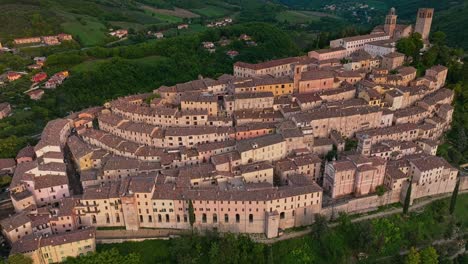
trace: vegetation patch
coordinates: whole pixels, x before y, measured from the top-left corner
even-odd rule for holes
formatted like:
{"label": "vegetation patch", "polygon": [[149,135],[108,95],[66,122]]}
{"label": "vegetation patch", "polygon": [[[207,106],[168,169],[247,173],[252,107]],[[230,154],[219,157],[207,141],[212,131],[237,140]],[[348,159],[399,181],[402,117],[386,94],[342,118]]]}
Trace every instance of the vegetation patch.
{"label": "vegetation patch", "polygon": [[178,8],[174,8],[173,10],[167,9],[156,8],[146,5],[144,5],[141,7],[152,12],[161,14],[166,15],[173,16],[181,18],[195,18],[200,16],[186,9]]}
{"label": "vegetation patch", "polygon": [[196,9],[194,9],[190,10],[202,16],[209,17],[220,17],[225,16],[231,13],[231,11],[217,6],[207,6],[207,7]]}
{"label": "vegetation patch", "polygon": [[91,17],[80,17],[75,20],[63,23],[62,22],[62,26],[65,32],[71,34],[81,43],[86,46],[92,46],[102,44],[104,44],[109,37],[107,35],[107,29],[102,23]]}

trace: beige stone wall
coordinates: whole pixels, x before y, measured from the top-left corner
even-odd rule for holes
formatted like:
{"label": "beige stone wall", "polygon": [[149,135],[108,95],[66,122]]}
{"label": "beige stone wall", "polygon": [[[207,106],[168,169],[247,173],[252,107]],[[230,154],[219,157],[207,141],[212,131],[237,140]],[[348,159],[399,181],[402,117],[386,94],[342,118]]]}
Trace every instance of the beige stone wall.
{"label": "beige stone wall", "polygon": [[262,170],[258,170],[246,173],[242,173],[242,177],[244,178],[247,183],[252,183],[267,182],[273,184],[273,168],[269,168]]}
{"label": "beige stone wall", "polygon": [[311,80],[299,80],[298,83],[298,89],[299,93],[308,93],[317,92],[321,91],[335,88],[335,85],[334,78],[323,78],[325,79]]}
{"label": "beige stone wall", "polygon": [[23,225],[19,226],[19,227],[8,232],[4,229],[2,227],[2,233],[5,237],[10,243],[13,243],[25,236],[30,235],[33,233],[32,230],[31,222],[28,222]]}
{"label": "beige stone wall", "polygon": [[336,171],[331,162],[325,166],[325,171],[324,175],[323,184],[324,191],[328,192],[331,197],[335,198],[351,194],[354,190],[355,180],[355,170],[353,169],[340,171]]}
{"label": "beige stone wall", "polygon": [[208,102],[188,101],[182,101],[181,104],[181,108],[183,111],[196,110],[206,110],[208,113],[208,115],[212,115],[216,116],[218,113],[218,104],[215,100],[215,102]]}
{"label": "beige stone wall", "polygon": [[355,186],[354,193],[356,196],[365,195],[375,192],[376,187],[384,184],[385,165],[381,166],[376,166],[374,170],[370,170],[357,172],[355,182]]}
{"label": "beige stone wall", "polygon": [[121,200],[117,198],[112,198],[110,199],[86,200],[80,200],[81,204],[75,209],[78,216],[78,224],[85,226],[99,226],[106,227],[121,226],[125,226],[124,216],[124,212],[122,210]]}
{"label": "beige stone wall", "polygon": [[285,157],[287,153],[286,148],[286,144],[284,141],[279,143],[271,145],[261,148],[252,149],[248,151],[241,152],[241,164],[245,164],[262,161],[266,160],[273,161],[279,160]]}
{"label": "beige stone wall", "polygon": [[95,242],[95,238],[91,238],[89,239],[83,240],[70,243],[67,243],[54,246],[48,246],[42,247],[38,250],[37,255],[42,254],[41,258],[45,262],[37,262],[40,263],[57,263],[62,262],[68,257],[76,257],[81,255],[85,255],[91,252],[95,252],[96,246]]}
{"label": "beige stone wall", "polygon": [[22,212],[23,211],[30,206],[36,206],[36,202],[34,198],[34,196],[30,196],[18,201],[12,198],[11,200],[16,213]]}

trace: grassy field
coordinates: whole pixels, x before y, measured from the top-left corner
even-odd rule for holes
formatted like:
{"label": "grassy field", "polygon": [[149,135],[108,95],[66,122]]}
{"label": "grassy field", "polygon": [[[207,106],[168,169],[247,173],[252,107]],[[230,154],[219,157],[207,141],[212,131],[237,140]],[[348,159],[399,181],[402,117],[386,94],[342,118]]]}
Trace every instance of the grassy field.
{"label": "grassy field", "polygon": [[198,17],[200,16],[188,10],[179,8],[175,8],[172,10],[168,9],[164,9],[156,8],[146,5],[142,5],[141,7],[142,9],[150,11],[154,13],[172,16],[182,18],[193,18]]}
{"label": "grassy field", "polygon": [[184,20],[182,18],[175,16],[167,14],[155,12],[150,9],[144,9],[146,13],[150,14],[155,17],[157,18],[161,21],[165,23],[180,23]]}
{"label": "grassy field", "polygon": [[338,17],[324,13],[311,11],[298,11],[288,10],[278,14],[276,18],[278,22],[282,22],[286,21],[289,23],[295,24],[299,24],[306,23],[319,20],[322,17],[329,17],[338,18]]}
{"label": "grassy field", "polygon": [[127,29],[132,28],[135,30],[140,30],[145,28],[145,25],[144,25],[137,23],[132,22],[118,21],[109,21],[109,24],[114,27],[117,27]]}
{"label": "grassy field", "polygon": [[170,253],[171,251],[170,242],[163,240],[147,240],[140,242],[127,242],[119,244],[98,244],[97,250],[100,251],[109,250],[113,248],[117,248],[121,254],[126,255],[132,253],[138,253],[141,257],[141,262],[146,264],[159,263],[168,263],[170,260]]}
{"label": "grassy field", "polygon": [[107,30],[105,26],[94,18],[90,17],[85,17],[87,18],[83,18],[81,22],[77,20],[73,21],[66,22],[61,24],[65,32],[71,34],[76,37],[76,35],[85,46],[90,46],[102,44],[104,43],[107,37]]}
{"label": "grassy field", "polygon": [[98,68],[99,64],[101,64],[105,62],[111,60],[109,59],[101,59],[97,60],[92,60],[86,61],[74,66],[75,67],[71,68],[71,73],[78,72],[94,71],[95,70]]}
{"label": "grassy field", "polygon": [[231,13],[233,13],[229,10],[216,6],[207,6],[207,7],[196,9],[194,9],[190,10],[202,16],[211,17],[220,17],[225,16]]}
{"label": "grassy field", "polygon": [[468,231],[468,194],[463,194],[458,196],[456,207],[455,214],[460,221],[461,221],[462,225],[466,232],[467,229]]}
{"label": "grassy field", "polygon": [[[90,60],[86,61],[74,66],[71,70],[72,73],[77,72],[81,72],[92,71],[96,70],[99,66],[100,65],[111,60],[111,58],[107,59],[102,59]],[[144,64],[152,64],[156,62],[161,60],[163,57],[159,56],[149,56],[144,58],[128,60]]]}
{"label": "grassy field", "polygon": [[201,32],[207,29],[208,28],[203,25],[197,24],[190,24],[188,29],[183,29],[179,30],[176,28],[172,28],[164,32],[165,36],[170,37],[176,36],[177,34],[181,35],[185,35],[195,33]]}

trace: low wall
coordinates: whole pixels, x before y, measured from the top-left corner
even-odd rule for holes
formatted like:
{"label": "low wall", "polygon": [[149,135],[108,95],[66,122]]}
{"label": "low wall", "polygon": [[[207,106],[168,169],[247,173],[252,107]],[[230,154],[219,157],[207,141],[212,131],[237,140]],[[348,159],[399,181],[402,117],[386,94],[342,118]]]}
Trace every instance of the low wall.
{"label": "low wall", "polygon": [[113,240],[124,239],[125,241],[129,241],[132,239],[149,239],[168,238],[172,236],[176,236],[190,233],[190,230],[166,229],[150,229],[128,230],[121,229],[111,230],[101,230],[97,229],[96,232],[96,239],[101,241],[106,240]]}
{"label": "low wall", "polygon": [[111,239],[96,239],[96,243],[101,244],[110,244],[128,242],[141,242],[147,240],[167,240],[173,237],[177,237],[176,236],[173,236],[169,237],[164,237],[146,238],[129,238]]}
{"label": "low wall", "polygon": [[354,197],[344,201],[339,201],[333,204],[330,204],[322,209],[321,214],[322,214],[330,218],[334,218],[338,216],[339,212],[344,212],[349,214],[353,214],[364,213],[376,210],[381,206],[395,203],[400,202],[400,192],[388,191],[384,195],[380,196],[376,195],[371,195],[360,197],[354,198]]}

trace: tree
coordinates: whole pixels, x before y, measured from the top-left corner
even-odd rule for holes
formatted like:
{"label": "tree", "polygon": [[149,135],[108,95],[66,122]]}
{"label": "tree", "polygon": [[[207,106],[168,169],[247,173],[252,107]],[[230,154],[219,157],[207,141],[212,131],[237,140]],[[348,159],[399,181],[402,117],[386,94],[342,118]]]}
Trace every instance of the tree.
{"label": "tree", "polygon": [[83,256],[76,258],[68,258],[65,263],[70,264],[106,264],[117,263],[136,264],[141,263],[140,255],[133,253],[128,254],[124,255],[120,254],[118,250],[114,248],[112,249]]}
{"label": "tree", "polygon": [[458,126],[457,131],[457,140],[456,145],[459,151],[462,152],[466,149],[468,142],[467,136],[466,135],[465,130],[463,126]]}
{"label": "tree", "polygon": [[365,221],[363,222],[356,223],[356,228],[355,233],[356,235],[351,244],[353,247],[362,251],[367,251],[372,247],[372,243],[368,242],[374,240],[374,231],[373,226],[370,221]]}
{"label": "tree", "polygon": [[376,219],[372,220],[372,222],[374,237],[373,246],[375,249],[377,251],[384,254],[394,254],[399,251],[402,245],[403,238],[402,237],[402,231],[400,226],[396,222],[391,220],[387,218],[382,218],[380,219]]}
{"label": "tree", "polygon": [[431,37],[431,42],[435,45],[444,45],[447,37],[445,33],[441,31],[436,31],[438,32],[434,32]]}
{"label": "tree", "polygon": [[327,153],[325,158],[329,161],[332,161],[333,159],[337,159],[338,153],[337,148],[334,144],[331,150]]}
{"label": "tree", "polygon": [[15,264],[31,264],[33,263],[32,259],[24,255],[20,254],[12,254],[14,255],[10,255],[8,259],[8,263]]}
{"label": "tree", "polygon": [[355,150],[357,148],[358,142],[357,140],[353,139],[346,139],[345,144],[345,151]]}
{"label": "tree", "polygon": [[220,263],[219,254],[219,247],[217,243],[215,242],[213,243],[212,243],[210,248],[209,255],[209,263],[213,264]]}
{"label": "tree", "polygon": [[408,213],[411,200],[412,182],[412,176],[409,181],[409,183],[405,198],[403,209],[403,214],[407,215]]}
{"label": "tree", "polygon": [[319,240],[327,233],[329,229],[326,217],[320,214],[315,214],[314,219],[314,223],[312,226],[312,231],[311,233],[314,239]]}
{"label": "tree", "polygon": [[189,222],[191,226],[193,232],[193,226],[195,222],[195,216],[193,204],[191,200],[188,201],[189,205],[188,211],[189,213]]}
{"label": "tree", "polygon": [[418,33],[414,33],[409,37],[400,39],[397,43],[397,50],[402,53],[409,57],[413,57],[413,59],[415,59],[419,57],[419,53],[420,51],[423,47],[424,46],[421,35]]}
{"label": "tree", "polygon": [[437,264],[439,263],[438,258],[439,257],[436,250],[431,246],[424,249],[420,252],[420,256],[421,264]]}
{"label": "tree", "polygon": [[294,263],[307,264],[314,263],[314,256],[310,247],[308,243],[304,243],[301,247],[296,248],[288,253],[287,258],[287,263]]}
{"label": "tree", "polygon": [[376,192],[378,196],[383,196],[385,194],[386,190],[385,186],[384,185],[380,185],[376,187]]}
{"label": "tree", "polygon": [[420,264],[421,262],[421,258],[419,252],[413,247],[411,247],[408,254],[405,259],[404,263],[407,264]]}
{"label": "tree", "polygon": [[456,203],[459,190],[460,180],[458,179],[457,181],[451,197],[450,207],[449,211],[451,215],[454,213],[456,207]]}

